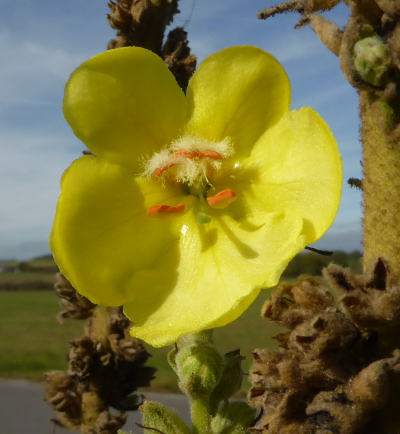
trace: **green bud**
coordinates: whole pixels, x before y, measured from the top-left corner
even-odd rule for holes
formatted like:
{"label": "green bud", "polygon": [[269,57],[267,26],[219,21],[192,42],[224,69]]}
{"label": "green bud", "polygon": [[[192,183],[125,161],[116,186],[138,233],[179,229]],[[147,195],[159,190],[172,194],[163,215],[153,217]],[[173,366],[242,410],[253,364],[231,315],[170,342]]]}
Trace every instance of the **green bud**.
{"label": "green bud", "polygon": [[177,353],[175,357],[176,371],[179,378],[179,385],[184,392],[193,399],[196,399],[209,396],[220,380],[223,368],[223,359],[212,345],[204,342],[197,342],[183,347]]}
{"label": "green bud", "polygon": [[142,421],[144,432],[149,433],[155,430],[168,434],[189,434],[192,432],[182,419],[172,410],[156,402],[145,401],[143,405],[139,407],[143,417],[143,421]]}
{"label": "green bud", "polygon": [[211,421],[211,429],[213,434],[247,434],[247,429],[252,423],[256,414],[256,409],[251,408],[244,402],[235,401],[233,402],[224,401],[220,405],[216,414]]}
{"label": "green bud", "polygon": [[357,42],[354,47],[354,67],[362,79],[366,82],[376,86],[382,86],[384,83],[386,74],[390,65],[390,51],[388,47],[379,36],[375,35],[376,36],[370,36],[362,39]]}
{"label": "green bud", "polygon": [[233,395],[240,390],[242,382],[243,374],[241,367],[241,363],[244,358],[240,355],[240,350],[236,350],[226,353],[224,356],[224,367],[220,382],[213,393],[213,399],[218,401],[230,398]]}

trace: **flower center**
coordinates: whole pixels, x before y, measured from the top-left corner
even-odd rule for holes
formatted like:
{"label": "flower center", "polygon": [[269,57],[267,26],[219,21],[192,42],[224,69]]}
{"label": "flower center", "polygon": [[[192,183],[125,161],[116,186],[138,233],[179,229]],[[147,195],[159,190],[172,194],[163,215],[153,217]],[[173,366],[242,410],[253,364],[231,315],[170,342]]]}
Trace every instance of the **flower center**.
{"label": "flower center", "polygon": [[[228,137],[219,142],[211,142],[202,138],[190,136],[185,136],[172,143],[169,147],[153,155],[147,163],[143,174],[148,177],[157,179],[164,184],[169,183],[182,184],[189,194],[199,197],[203,205],[218,209],[224,209],[238,197],[234,190],[225,189],[212,196],[206,195],[211,188],[215,188],[212,181],[221,169],[225,159],[232,155],[233,148]],[[148,210],[148,215],[152,216],[168,214],[179,214],[184,212],[185,206],[182,202],[176,206],[171,206],[163,204],[151,206]],[[201,216],[197,219],[199,223],[208,223],[211,219],[203,209]]]}

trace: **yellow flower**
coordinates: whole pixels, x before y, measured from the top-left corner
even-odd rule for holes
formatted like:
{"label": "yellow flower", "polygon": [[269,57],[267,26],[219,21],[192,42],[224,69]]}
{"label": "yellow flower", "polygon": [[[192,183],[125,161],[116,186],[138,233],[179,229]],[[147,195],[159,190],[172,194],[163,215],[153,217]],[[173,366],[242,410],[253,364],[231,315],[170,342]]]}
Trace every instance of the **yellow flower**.
{"label": "yellow flower", "polygon": [[212,55],[201,64],[191,80],[185,96],[160,58],[145,49],[133,47],[112,50],[96,56],[83,64],[73,73],[66,87],[63,112],[74,132],[96,156],[86,155],[76,160],[64,174],[50,244],[57,264],[78,291],[99,305],[124,305],[125,314],[136,324],[131,333],[156,347],[170,344],[184,334],[225,325],[238,317],[252,302],[262,288],[275,286],[283,270],[294,255],[322,236],[334,219],[340,200],[342,177],[341,160],[334,137],[325,122],[310,107],[289,113],[290,87],[285,71],[271,55],[255,47],[243,46],[228,48]]}

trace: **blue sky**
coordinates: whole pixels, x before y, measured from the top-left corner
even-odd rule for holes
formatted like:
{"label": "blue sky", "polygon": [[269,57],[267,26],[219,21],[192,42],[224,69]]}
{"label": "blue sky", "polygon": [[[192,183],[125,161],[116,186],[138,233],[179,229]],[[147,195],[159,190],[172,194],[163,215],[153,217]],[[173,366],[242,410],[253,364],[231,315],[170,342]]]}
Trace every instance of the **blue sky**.
{"label": "blue sky", "polygon": [[[0,258],[15,257],[23,259],[48,252],[47,243],[59,190],[59,178],[64,169],[80,154],[84,147],[72,133],[63,117],[61,108],[64,85],[70,73],[82,62],[105,49],[107,43],[114,35],[105,18],[107,11],[106,0],[69,0],[65,2],[50,0],[14,0],[3,3],[0,21],[0,52],[2,56],[0,71],[0,193],[1,200],[0,219]],[[329,124],[338,141],[343,157],[345,178],[361,176],[361,147],[358,136],[359,123],[356,92],[347,84],[339,69],[338,59],[325,48],[309,28],[294,30],[297,14],[288,14],[265,21],[256,20],[256,12],[273,2],[258,0],[181,0],[181,13],[175,20],[176,25],[186,25],[193,54],[197,55],[200,61],[213,52],[232,45],[253,44],[273,54],[286,69],[292,84],[292,109],[307,105],[317,110]],[[347,186],[345,181],[341,207],[335,223],[326,235],[315,246],[320,248],[353,250],[361,248],[361,193]],[[342,25],[346,22],[348,12],[343,5],[329,12],[329,17]]]}

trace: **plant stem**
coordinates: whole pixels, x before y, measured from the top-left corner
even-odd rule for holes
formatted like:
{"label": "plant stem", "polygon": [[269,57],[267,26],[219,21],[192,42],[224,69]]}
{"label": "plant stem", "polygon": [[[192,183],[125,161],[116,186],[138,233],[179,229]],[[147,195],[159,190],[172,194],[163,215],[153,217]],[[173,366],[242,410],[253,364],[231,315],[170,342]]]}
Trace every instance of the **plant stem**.
{"label": "plant stem", "polygon": [[92,383],[90,387],[91,390],[82,394],[82,419],[81,432],[84,434],[92,434],[96,429],[96,423],[99,415],[104,409],[104,402],[100,398]]}
{"label": "plant stem", "polygon": [[368,274],[372,272],[379,257],[381,258],[390,266],[392,282],[400,280],[400,149],[400,143],[391,137],[390,130],[390,125],[393,109],[384,101],[373,96],[368,91],[360,91],[361,136],[363,144],[363,163],[364,177],[363,181],[364,229],[364,255],[363,264],[364,272]]}
{"label": "plant stem", "polygon": [[[100,396],[98,392],[98,389],[95,378],[89,378],[89,390],[82,394],[82,421],[81,430],[83,434],[90,434],[96,431],[96,422],[101,412],[108,409],[108,406]],[[93,340],[104,344],[106,342],[109,331],[109,323],[108,319],[109,315],[109,309],[101,306],[96,306],[85,330],[86,334]]]}
{"label": "plant stem", "polygon": [[193,434],[210,434],[210,427],[211,417],[209,409],[209,404],[208,400],[204,399],[196,399],[191,402],[191,414],[193,429]]}

